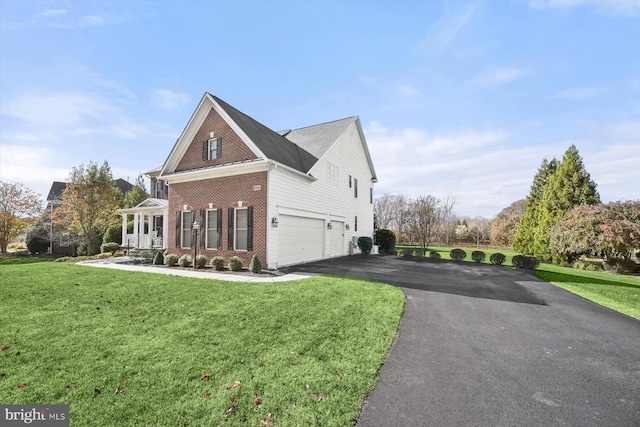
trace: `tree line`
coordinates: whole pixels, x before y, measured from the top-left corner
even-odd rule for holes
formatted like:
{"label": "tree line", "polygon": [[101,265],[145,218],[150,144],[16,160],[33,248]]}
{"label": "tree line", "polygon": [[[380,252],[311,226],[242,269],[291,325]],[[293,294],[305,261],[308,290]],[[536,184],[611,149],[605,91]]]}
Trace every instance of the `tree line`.
{"label": "tree line", "polygon": [[114,238],[120,238],[121,221],[117,213],[117,209],[135,206],[149,197],[143,177],[139,175],[133,188],[125,194],[116,187],[109,163],[105,160],[102,165],[92,162],[87,165],[82,164],[72,168],[66,187],[62,195],[62,203],[54,209],[52,218],[49,211],[43,212],[43,202],[41,196],[21,183],[0,180],[0,253],[6,253],[9,242],[16,237],[28,226],[28,239],[38,239],[40,247],[48,248],[49,240],[54,237],[49,235],[49,227],[44,226],[45,221],[53,221],[54,226],[70,231],[70,243],[75,246],[84,246],[87,255],[92,255],[98,252],[104,236],[109,228],[114,228],[114,232],[108,234]]}
{"label": "tree line", "polygon": [[637,268],[633,258],[639,256],[640,246],[640,201],[622,201],[602,204],[596,183],[592,180],[575,145],[571,145],[560,160],[545,158],[534,177],[527,197],[512,203],[491,220],[484,218],[461,218],[454,213],[455,198],[451,195],[442,200],[430,195],[422,195],[412,199],[403,195],[385,194],[374,201],[374,212],[377,228],[393,230],[399,243],[419,244],[423,249],[435,242],[449,246],[453,243],[473,243],[477,246],[486,242],[499,247],[511,248],[524,254],[534,256],[543,261],[564,265],[571,265],[584,258],[593,257],[603,259],[606,266],[618,271],[632,271]]}

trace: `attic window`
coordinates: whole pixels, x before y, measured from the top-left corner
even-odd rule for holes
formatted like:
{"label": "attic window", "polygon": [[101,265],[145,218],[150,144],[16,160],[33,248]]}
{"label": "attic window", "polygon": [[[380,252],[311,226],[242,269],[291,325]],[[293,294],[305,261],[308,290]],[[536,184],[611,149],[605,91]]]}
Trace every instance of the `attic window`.
{"label": "attic window", "polygon": [[221,138],[211,138],[203,142],[202,149],[202,160],[211,160],[216,159],[221,157]]}

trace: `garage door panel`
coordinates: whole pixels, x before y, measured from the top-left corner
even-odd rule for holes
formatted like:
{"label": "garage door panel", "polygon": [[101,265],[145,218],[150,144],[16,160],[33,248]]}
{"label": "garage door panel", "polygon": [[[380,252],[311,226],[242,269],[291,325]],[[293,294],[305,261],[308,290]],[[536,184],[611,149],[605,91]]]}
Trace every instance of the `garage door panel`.
{"label": "garage door panel", "polygon": [[323,259],[324,251],[324,221],[320,219],[311,218],[287,215],[281,215],[279,223],[279,260],[278,265],[282,266]]}

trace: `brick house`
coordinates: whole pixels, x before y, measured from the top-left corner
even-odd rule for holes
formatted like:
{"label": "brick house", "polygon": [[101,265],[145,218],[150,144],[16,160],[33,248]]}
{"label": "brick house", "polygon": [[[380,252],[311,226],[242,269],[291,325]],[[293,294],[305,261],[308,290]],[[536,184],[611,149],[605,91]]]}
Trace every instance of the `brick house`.
{"label": "brick house", "polygon": [[[135,208],[119,210],[124,224],[134,217],[134,234],[123,233],[123,241],[141,242],[140,247],[162,247],[177,255],[194,254],[194,250],[210,259],[217,255],[227,258],[237,255],[247,264],[256,253],[264,265],[273,268],[332,257],[347,255],[357,250],[354,243],[358,236],[373,236],[373,185],[376,181],[375,171],[358,116],[294,130],[275,132],[211,94],[206,92],[163,165],[146,173],[150,177],[152,197]],[[194,233],[194,222],[199,230]]]}
{"label": "brick house", "polygon": [[[63,204],[62,195],[67,186],[67,182],[54,181],[47,196],[47,205],[44,212],[43,217],[49,228],[50,240],[50,253],[54,254],[75,256],[78,243],[78,238],[68,230],[53,223],[51,219],[54,215],[55,211]],[[133,185],[124,179],[119,178],[114,180],[114,184],[124,195],[133,188]]]}

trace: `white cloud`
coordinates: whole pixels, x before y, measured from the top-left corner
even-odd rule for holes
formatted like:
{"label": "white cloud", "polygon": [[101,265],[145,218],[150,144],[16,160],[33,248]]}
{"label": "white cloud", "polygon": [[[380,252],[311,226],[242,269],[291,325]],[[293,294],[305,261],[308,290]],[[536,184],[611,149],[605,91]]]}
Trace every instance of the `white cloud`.
{"label": "white cloud", "polygon": [[453,12],[443,14],[430,29],[423,41],[418,45],[417,50],[434,55],[440,54],[448,49],[457,37],[472,20],[478,11],[478,2],[472,2],[456,8]]}
{"label": "white cloud", "polygon": [[47,195],[53,181],[63,181],[67,180],[70,170],[64,167],[58,167],[53,159],[55,158],[55,153],[49,148],[44,146],[5,144],[3,143],[0,148],[0,179],[21,182],[38,193],[42,194],[44,199]]}
{"label": "white cloud", "polygon": [[405,97],[413,97],[419,94],[419,90],[416,88],[409,85],[403,84],[399,84],[397,87],[397,91],[400,96]]}
{"label": "white cloud", "polygon": [[38,14],[38,16],[44,17],[65,15],[68,11],[65,9],[45,9]]}
{"label": "white cloud", "polygon": [[421,194],[430,194],[443,199],[448,193],[454,195],[457,201],[455,210],[459,215],[491,217],[513,202],[526,197],[534,175],[545,157],[561,159],[566,149],[573,143],[579,148],[586,168],[596,182],[604,202],[621,199],[636,199],[640,197],[635,183],[640,182],[640,120],[622,120],[606,126],[604,132],[579,141],[558,140],[542,145],[521,145],[518,137],[500,129],[481,130],[475,129],[431,135],[424,130],[412,128],[390,129],[377,122],[371,122],[365,131],[379,180],[375,190],[378,195],[386,192],[414,197]]}
{"label": "white cloud", "polygon": [[568,89],[558,92],[551,96],[552,99],[582,100],[595,97],[603,93],[605,89],[602,87],[594,86],[592,87],[580,87]]}
{"label": "white cloud", "polygon": [[484,85],[496,85],[508,83],[522,78],[530,74],[532,72],[528,69],[516,68],[504,68],[492,67],[483,75],[476,79],[477,82]]}
{"label": "white cloud", "polygon": [[537,9],[552,9],[567,10],[578,7],[585,6],[590,6],[594,7],[598,13],[614,16],[629,16],[631,17],[640,15],[640,0],[531,0],[529,3],[532,8]]}
{"label": "white cloud", "polygon": [[150,95],[150,104],[155,107],[165,110],[176,110],[182,108],[190,102],[189,96],[185,94],[172,91],[168,89],[161,88],[152,91]]}

